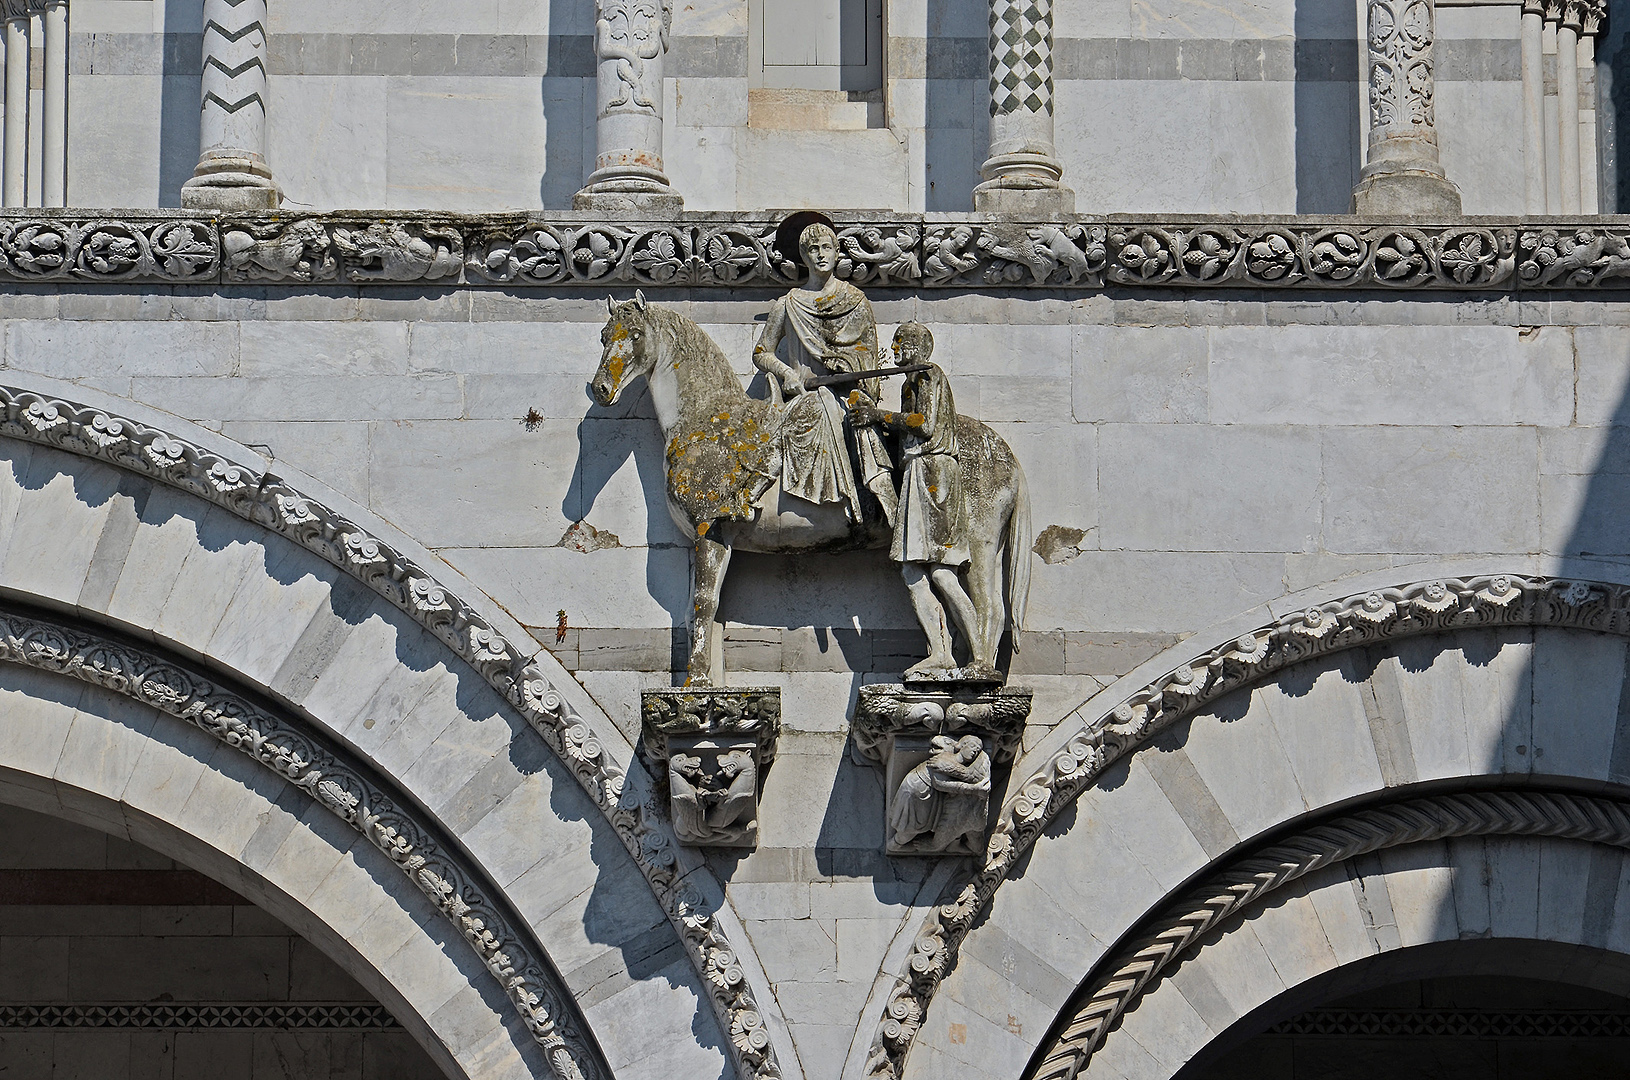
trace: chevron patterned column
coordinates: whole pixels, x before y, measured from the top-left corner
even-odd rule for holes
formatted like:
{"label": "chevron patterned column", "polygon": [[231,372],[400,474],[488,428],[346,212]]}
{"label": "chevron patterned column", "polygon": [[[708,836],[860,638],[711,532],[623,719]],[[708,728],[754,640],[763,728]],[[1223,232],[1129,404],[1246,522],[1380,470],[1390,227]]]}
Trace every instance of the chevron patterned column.
{"label": "chevron patterned column", "polygon": [[281,194],[264,159],[267,79],[266,0],[203,0],[203,63],[200,134],[201,154],[194,176],[183,185],[181,203],[186,208],[221,210],[273,210],[281,203]]}
{"label": "chevron patterned column", "polygon": [[1063,171],[1054,143],[1053,0],[990,0],[989,18],[990,126],[989,156],[980,169],[984,182],[974,189],[974,208],[978,211],[1032,216],[1066,214],[1074,211],[1074,193],[1060,183]]}

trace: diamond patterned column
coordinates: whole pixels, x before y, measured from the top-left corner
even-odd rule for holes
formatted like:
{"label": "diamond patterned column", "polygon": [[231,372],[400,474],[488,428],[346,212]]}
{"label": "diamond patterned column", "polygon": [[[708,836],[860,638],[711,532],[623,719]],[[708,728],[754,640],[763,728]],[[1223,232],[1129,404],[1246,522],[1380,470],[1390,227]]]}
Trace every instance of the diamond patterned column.
{"label": "diamond patterned column", "polygon": [[974,189],[974,207],[978,211],[1020,215],[1054,215],[1074,212],[1074,193],[1060,182],[1063,170],[1054,145],[1053,0],[991,0],[989,50],[990,86],[990,153],[980,172],[985,181]]}

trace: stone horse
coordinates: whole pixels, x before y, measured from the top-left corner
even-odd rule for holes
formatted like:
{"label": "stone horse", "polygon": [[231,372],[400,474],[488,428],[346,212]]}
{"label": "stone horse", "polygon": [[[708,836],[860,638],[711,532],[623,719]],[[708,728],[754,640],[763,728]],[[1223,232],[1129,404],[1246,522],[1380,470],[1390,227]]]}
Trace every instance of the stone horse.
{"label": "stone horse", "polygon": [[[724,680],[715,614],[732,551],[786,553],[888,547],[889,531],[880,522],[858,527],[848,520],[843,504],[816,504],[785,493],[780,484],[779,425],[786,406],[749,396],[720,347],[692,321],[674,311],[652,306],[638,292],[633,300],[619,303],[608,299],[609,319],[602,331],[603,355],[590,387],[600,405],[612,405],[641,376],[646,380],[666,443],[667,499],[673,519],[694,542],[688,685],[713,687]],[[958,416],[958,434],[968,507],[970,564],[965,575],[986,657],[995,657],[1002,630],[1011,628],[1016,649],[1028,597],[1031,520],[1025,477],[1011,449],[994,431],[970,417]],[[1006,591],[1002,590],[1004,551],[1006,556]]]}

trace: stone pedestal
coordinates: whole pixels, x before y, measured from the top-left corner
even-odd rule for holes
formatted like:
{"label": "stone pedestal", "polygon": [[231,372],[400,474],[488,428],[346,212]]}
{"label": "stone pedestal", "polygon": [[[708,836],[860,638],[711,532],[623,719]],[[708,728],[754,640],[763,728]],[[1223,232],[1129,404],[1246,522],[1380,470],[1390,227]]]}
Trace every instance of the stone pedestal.
{"label": "stone pedestal", "polygon": [[1032,690],[1020,687],[994,687],[991,683],[875,684],[862,687],[851,729],[857,760],[879,766],[884,770],[886,852],[890,855],[958,855],[982,853],[987,839],[993,769],[1014,759],[1031,706]]}
{"label": "stone pedestal", "polygon": [[708,847],[752,847],[756,845],[759,788],[762,774],[773,759],[780,726],[780,690],[772,687],[692,689],[682,688],[647,690],[641,694],[642,738],[645,756],[655,775],[668,784],[671,817],[677,838],[686,845]]}

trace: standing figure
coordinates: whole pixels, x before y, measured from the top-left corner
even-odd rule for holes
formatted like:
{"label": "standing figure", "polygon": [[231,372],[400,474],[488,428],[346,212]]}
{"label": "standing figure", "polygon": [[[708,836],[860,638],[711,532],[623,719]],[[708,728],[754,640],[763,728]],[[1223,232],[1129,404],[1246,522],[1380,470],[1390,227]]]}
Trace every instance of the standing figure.
{"label": "standing figure", "polygon": [[[888,426],[901,432],[903,466],[890,557],[900,564],[914,610],[929,640],[930,656],[904,673],[908,679],[957,678],[1001,680],[981,634],[973,602],[965,591],[959,572],[970,563],[969,520],[959,450],[956,409],[948,380],[942,369],[929,362],[934,347],[931,332],[922,323],[908,322],[898,327],[893,345],[900,366],[925,365],[925,369],[908,374],[901,392],[901,412],[883,412],[856,397],[850,403],[855,422]],[[965,669],[956,665],[946,611],[947,606],[972,654]]]}
{"label": "standing figure", "polygon": [[[878,431],[853,422],[834,391],[826,387],[806,388],[806,376],[867,371],[878,368],[876,321],[870,303],[860,289],[836,277],[837,239],[831,225],[813,213],[806,216],[812,221],[798,232],[798,252],[810,274],[806,289],[794,289],[775,302],[753,354],[754,364],[767,373],[790,403],[781,427],[783,460],[782,491],[813,503],[843,503],[851,526],[860,527],[864,520],[856,478],[879,500],[886,521],[893,524],[897,497],[892,485],[892,463]],[[880,380],[867,379],[859,383],[858,399],[869,405],[879,397]],[[785,341],[790,362],[783,362],[775,353]]]}

